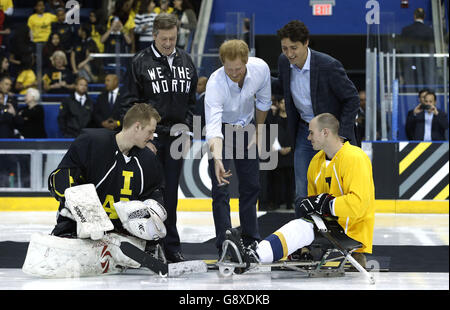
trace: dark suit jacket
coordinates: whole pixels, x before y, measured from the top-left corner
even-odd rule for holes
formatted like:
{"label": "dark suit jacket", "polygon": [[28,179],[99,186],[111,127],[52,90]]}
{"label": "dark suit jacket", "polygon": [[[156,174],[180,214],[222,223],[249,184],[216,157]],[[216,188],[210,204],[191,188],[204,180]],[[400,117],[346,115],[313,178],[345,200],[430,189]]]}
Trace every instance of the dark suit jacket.
{"label": "dark suit jacket", "polygon": [[[310,92],[313,111],[315,115],[327,112],[336,116],[340,123],[340,129],[339,134],[351,141],[352,145],[356,145],[355,131],[354,126],[355,118],[360,105],[358,93],[356,88],[353,83],[348,77],[341,63],[329,55],[315,51],[310,49],[311,53],[310,72]],[[295,146],[295,138],[300,120],[300,115],[293,101],[290,86],[290,80],[291,70],[289,61],[284,54],[280,54],[278,61],[279,78],[272,83],[274,93],[282,94],[285,99],[289,132],[291,132],[294,140],[292,144]]]}
{"label": "dark suit jacket", "polygon": [[75,99],[74,92],[72,95],[63,99],[62,104],[61,102],[59,113],[57,118],[59,127],[65,138],[72,138],[76,137],[80,134],[82,129],[96,127],[92,117],[93,109],[93,102],[86,93],[86,100],[83,106]]}
{"label": "dark suit jacket", "polygon": [[[422,112],[414,116],[413,110],[410,110],[407,115],[406,128],[406,133],[409,140],[416,140],[420,141],[424,139],[425,121],[425,112]],[[445,112],[439,111],[437,116],[434,115],[432,120],[431,137],[433,141],[441,141],[446,140],[445,133],[449,126],[447,116]]]}
{"label": "dark suit jacket", "polygon": [[120,90],[116,98],[112,109],[109,103],[109,92],[105,90],[99,95],[95,104],[94,105],[94,110],[93,115],[94,121],[98,127],[102,128],[103,127],[101,123],[105,120],[109,118],[116,120],[120,119],[118,103],[120,100],[121,95]]}
{"label": "dark suit jacket", "polygon": [[432,28],[420,22],[414,22],[414,23],[403,28],[401,32],[401,38],[404,39],[411,39],[417,41],[421,41],[425,43],[433,43],[434,39],[434,35],[433,30]]}

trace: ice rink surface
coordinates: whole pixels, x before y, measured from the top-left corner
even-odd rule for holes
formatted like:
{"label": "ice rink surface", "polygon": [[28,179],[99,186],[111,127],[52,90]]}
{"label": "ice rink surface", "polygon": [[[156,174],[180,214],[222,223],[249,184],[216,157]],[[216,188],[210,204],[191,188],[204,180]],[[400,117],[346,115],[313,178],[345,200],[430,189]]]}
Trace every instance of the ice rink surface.
{"label": "ice rink surface", "polygon": [[[278,270],[267,273],[255,273],[222,277],[217,270],[210,270],[206,273],[184,275],[177,278],[162,278],[145,270],[129,270],[121,274],[84,278],[62,279],[43,279],[27,275],[20,269],[2,268],[0,272],[0,290],[183,290],[201,291],[216,290],[337,290],[343,291],[354,290],[449,290],[449,273],[416,272],[375,272],[376,284],[372,285],[359,272],[347,272],[344,277],[334,278],[307,278],[300,272]],[[449,214],[377,214],[375,224],[374,245],[413,245],[440,246],[449,244]],[[32,233],[38,232],[49,233],[55,222],[55,212],[0,212],[0,241],[28,242]],[[178,227],[182,242],[191,243],[204,242],[214,237],[214,226],[211,212],[178,212]],[[232,213],[233,226],[239,226],[238,213]]]}

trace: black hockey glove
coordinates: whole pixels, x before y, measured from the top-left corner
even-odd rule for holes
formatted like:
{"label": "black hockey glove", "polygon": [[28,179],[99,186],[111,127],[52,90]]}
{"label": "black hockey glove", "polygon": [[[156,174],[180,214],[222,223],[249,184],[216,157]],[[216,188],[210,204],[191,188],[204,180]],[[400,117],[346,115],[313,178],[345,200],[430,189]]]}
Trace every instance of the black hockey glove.
{"label": "black hockey glove", "polygon": [[296,215],[300,218],[304,217],[310,214],[316,213],[320,215],[331,215],[331,209],[330,203],[335,197],[326,193],[323,193],[316,196],[310,196],[305,198],[301,200],[296,201],[295,207],[296,209]]}

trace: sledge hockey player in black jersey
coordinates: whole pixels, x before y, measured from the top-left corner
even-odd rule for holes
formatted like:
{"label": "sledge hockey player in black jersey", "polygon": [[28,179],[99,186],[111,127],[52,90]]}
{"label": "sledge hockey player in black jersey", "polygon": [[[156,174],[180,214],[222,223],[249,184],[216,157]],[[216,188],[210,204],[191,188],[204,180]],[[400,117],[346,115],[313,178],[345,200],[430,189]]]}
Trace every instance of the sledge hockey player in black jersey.
{"label": "sledge hockey player in black jersey", "polygon": [[[167,214],[162,204],[162,173],[159,161],[154,153],[145,146],[152,138],[160,117],[157,111],[150,105],[140,102],[130,108],[123,119],[123,129],[118,133],[104,129],[90,129],[81,134],[71,145],[58,167],[49,177],[49,190],[60,203],[57,215],[57,223],[50,235],[38,233],[32,235],[26,258],[22,270],[28,274],[46,277],[76,277],[118,273],[128,268],[152,267],[154,265],[134,260],[121,249],[132,247],[132,253],[146,254],[144,251],[148,240],[158,240],[164,237],[166,233],[164,222]],[[162,264],[163,270],[167,275],[167,267]]]}
{"label": "sledge hockey player in black jersey", "polygon": [[119,232],[123,232],[123,227],[113,203],[120,201],[136,200],[143,201],[151,198],[163,206],[163,174],[161,166],[155,154],[146,147],[147,142],[152,140],[156,125],[160,118],[158,112],[148,104],[136,104],[128,111],[123,120],[123,128],[119,133],[104,129],[86,129],[72,144],[55,171],[49,175],[49,189],[52,194],[60,203],[57,218],[57,224],[51,234],[63,237],[76,236],[76,222],[70,212],[65,205],[64,191],[71,186],[93,183],[103,208],[114,225],[114,229]]}

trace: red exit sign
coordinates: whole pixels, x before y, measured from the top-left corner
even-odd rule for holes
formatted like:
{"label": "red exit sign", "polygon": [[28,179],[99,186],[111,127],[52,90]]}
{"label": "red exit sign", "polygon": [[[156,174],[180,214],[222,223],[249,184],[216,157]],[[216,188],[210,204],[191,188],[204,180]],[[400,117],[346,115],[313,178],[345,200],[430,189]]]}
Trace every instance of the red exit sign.
{"label": "red exit sign", "polygon": [[313,7],[313,15],[316,16],[331,16],[332,14],[332,5],[331,3],[329,4],[314,4]]}

